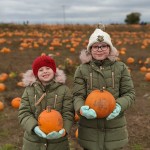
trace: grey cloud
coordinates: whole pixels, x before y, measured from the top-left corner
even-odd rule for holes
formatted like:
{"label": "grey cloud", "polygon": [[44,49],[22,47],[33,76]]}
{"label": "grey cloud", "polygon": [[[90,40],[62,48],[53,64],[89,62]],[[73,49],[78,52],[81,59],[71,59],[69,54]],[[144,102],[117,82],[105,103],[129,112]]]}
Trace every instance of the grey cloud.
{"label": "grey cloud", "polygon": [[126,16],[128,14],[132,12],[138,12],[142,13],[141,20],[146,21],[150,21],[149,19],[150,9],[149,11],[150,1],[148,0],[144,0],[140,1],[134,0],[107,0],[103,1],[93,0],[42,0],[44,1],[38,0],[1,0],[0,3],[0,22],[20,22],[27,21],[27,20],[31,23],[63,23],[65,18],[65,23],[96,23],[100,21],[106,23],[114,22],[123,23]]}

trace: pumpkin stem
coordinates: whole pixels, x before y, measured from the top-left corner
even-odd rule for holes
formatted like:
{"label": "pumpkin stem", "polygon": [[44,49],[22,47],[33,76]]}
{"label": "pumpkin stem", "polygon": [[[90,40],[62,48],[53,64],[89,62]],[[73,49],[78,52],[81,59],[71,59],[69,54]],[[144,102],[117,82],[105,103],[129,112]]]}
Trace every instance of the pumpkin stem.
{"label": "pumpkin stem", "polygon": [[47,110],[46,108],[47,112],[51,112],[51,106],[47,106]]}

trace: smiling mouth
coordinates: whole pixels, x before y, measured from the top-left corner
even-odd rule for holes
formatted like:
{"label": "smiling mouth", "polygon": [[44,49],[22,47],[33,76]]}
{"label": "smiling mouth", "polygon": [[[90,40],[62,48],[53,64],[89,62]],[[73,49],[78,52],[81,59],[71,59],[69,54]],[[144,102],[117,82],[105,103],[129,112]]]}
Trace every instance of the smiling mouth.
{"label": "smiling mouth", "polygon": [[49,77],[49,75],[43,75],[44,78]]}
{"label": "smiling mouth", "polygon": [[95,53],[95,54],[99,55],[102,54],[106,54],[102,51]]}
{"label": "smiling mouth", "polygon": [[98,56],[103,56],[105,54],[101,53],[103,54],[95,54]]}

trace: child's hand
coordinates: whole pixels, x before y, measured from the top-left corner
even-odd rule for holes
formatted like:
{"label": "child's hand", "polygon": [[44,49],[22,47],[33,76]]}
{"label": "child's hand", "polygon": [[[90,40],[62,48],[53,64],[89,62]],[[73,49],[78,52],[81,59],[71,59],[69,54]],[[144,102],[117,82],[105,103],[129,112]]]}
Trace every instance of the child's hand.
{"label": "child's hand", "polygon": [[46,134],[40,130],[39,126],[36,126],[34,129],[34,131],[39,137],[46,138]]}
{"label": "child's hand", "polygon": [[113,119],[118,116],[121,110],[121,106],[120,105],[116,103],[116,106],[114,110],[106,119],[106,120],[110,120]]}
{"label": "child's hand", "polygon": [[62,129],[58,132],[54,131],[49,133],[46,138],[49,139],[57,139],[62,137],[65,136],[66,132],[64,128]]}
{"label": "child's hand", "polygon": [[89,106],[85,105],[86,106],[82,106],[80,109],[80,114],[88,119],[95,119],[97,116],[96,112],[95,111],[95,110],[89,108]]}

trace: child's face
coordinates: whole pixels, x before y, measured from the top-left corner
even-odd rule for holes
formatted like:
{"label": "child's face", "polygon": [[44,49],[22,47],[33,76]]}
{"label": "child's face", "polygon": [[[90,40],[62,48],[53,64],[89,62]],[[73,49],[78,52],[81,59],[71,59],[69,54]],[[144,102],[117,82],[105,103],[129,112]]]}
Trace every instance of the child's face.
{"label": "child's face", "polygon": [[91,53],[93,58],[97,60],[103,60],[107,58],[110,52],[110,46],[106,43],[100,42],[96,42],[98,43],[94,43],[91,48]]}
{"label": "child's face", "polygon": [[53,79],[54,75],[54,74],[53,70],[49,67],[44,66],[42,67],[38,70],[38,77],[40,81],[44,84],[48,83],[49,81]]}

